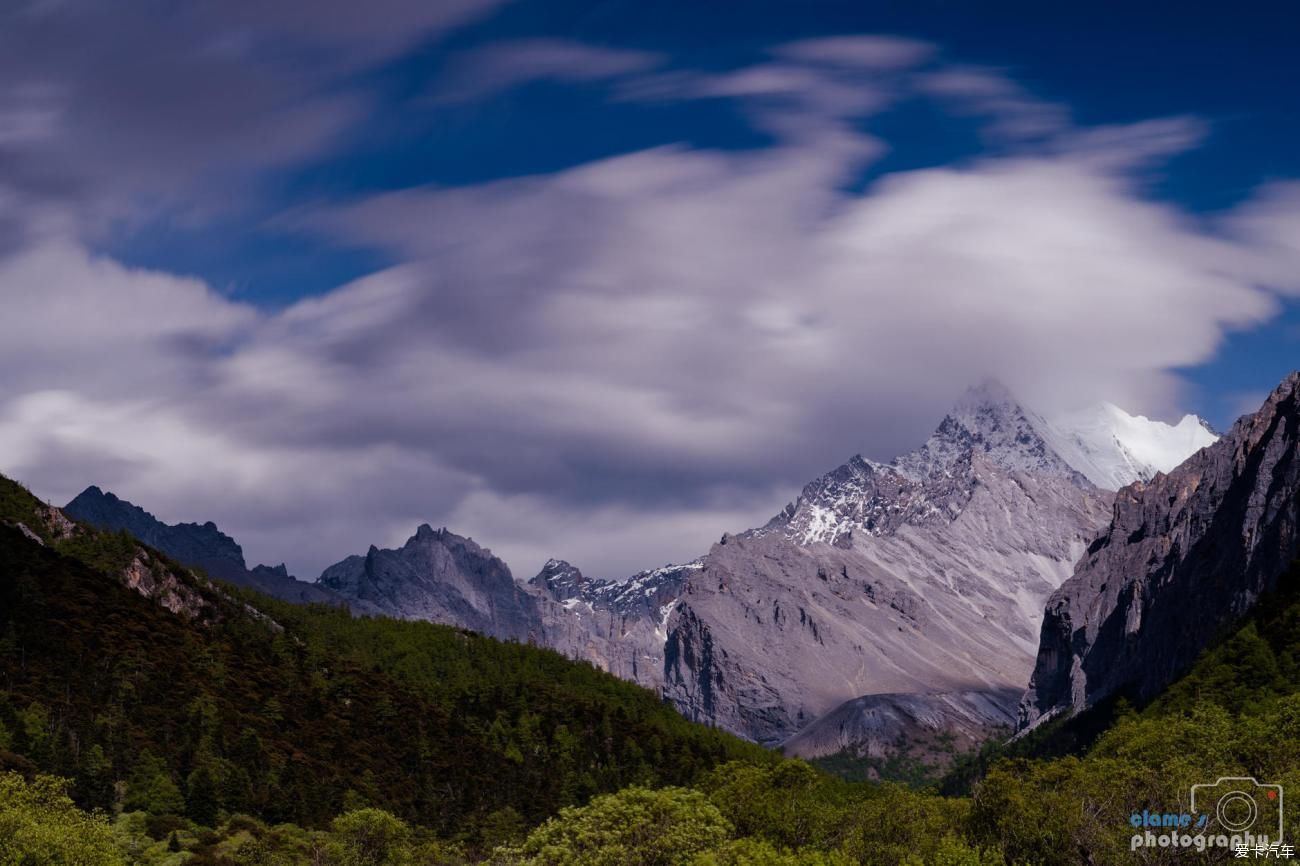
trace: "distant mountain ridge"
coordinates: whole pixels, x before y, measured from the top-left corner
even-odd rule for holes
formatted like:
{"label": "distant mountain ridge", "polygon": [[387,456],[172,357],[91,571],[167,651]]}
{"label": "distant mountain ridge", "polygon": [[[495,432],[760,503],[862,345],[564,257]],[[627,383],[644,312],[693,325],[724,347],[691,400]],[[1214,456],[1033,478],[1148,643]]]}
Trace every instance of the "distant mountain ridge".
{"label": "distant mountain ridge", "polygon": [[[919,449],[886,464],[857,457],[805,487],[801,496],[764,527],[724,538],[709,554],[685,565],[652,570],[623,582],[589,578],[567,561],[551,560],[525,586],[530,638],[662,691],[689,716],[768,743],[780,742],[835,706],[875,691],[918,695],[986,690],[991,700],[1024,686],[1032,661],[1043,600],[1067,575],[1087,541],[1104,523],[1112,495],[1088,479],[1101,464],[1136,478],[1158,470],[1126,453],[1123,436],[1054,425],[1023,407],[997,382],[969,390]],[[405,578],[393,570],[387,594],[366,595],[348,584],[326,580],[334,589],[389,615],[441,619],[501,636],[521,636],[517,623],[461,612],[445,596],[466,597],[457,580],[426,579],[418,567]],[[1081,469],[1057,450],[1060,441],[1085,442],[1069,454],[1089,456]],[[1176,428],[1139,418],[1141,428],[1165,433]],[[497,591],[517,595],[516,587],[500,581]],[[1111,413],[1118,423],[1131,416]]]}
{"label": "distant mountain ridge", "polygon": [[698,563],[647,570],[625,581],[593,580],[566,562],[551,559],[526,585],[516,581],[506,564],[471,539],[423,524],[401,548],[389,550],[372,547],[367,554],[348,557],[323,571],[319,585],[342,598],[358,613],[449,623],[493,637],[548,646],[570,657],[588,660],[607,671],[658,690],[662,689],[662,654],[667,616],[685,586],[685,577],[699,567]]}
{"label": "distant mountain ridge", "polygon": [[364,612],[449,623],[499,638],[542,643],[541,615],[535,598],[516,582],[505,563],[469,539],[442,529],[436,530],[424,523],[400,550],[381,550],[373,545],[365,556],[351,556],[323,571],[318,584],[348,599],[354,608]]}
{"label": "distant mountain ridge", "polygon": [[669,695],[687,714],[766,743],[780,743],[845,702],[870,694],[927,694],[1018,689],[1029,674],[1042,602],[1067,577],[1076,558],[1105,519],[1111,496],[1062,459],[1038,432],[1032,416],[995,382],[967,392],[919,449],[886,464],[857,457],[805,487],[799,498],[762,528],[727,537],[706,556],[671,618],[664,660]]}
{"label": "distant mountain ridge", "polygon": [[72,518],[109,531],[126,531],[139,540],[173,556],[189,565],[202,568],[211,576],[227,580],[237,579],[247,570],[241,547],[229,536],[221,532],[213,522],[166,525],[138,506],[92,485],[63,507],[63,511]]}
{"label": "distant mountain ridge", "polygon": [[[469,538],[423,524],[402,547],[349,556],[324,571],[316,586],[293,581],[283,569],[245,569],[240,547],[210,524],[170,526],[94,487],[72,503],[100,524],[151,534],[154,546],[222,577],[221,569],[280,598],[305,586],[361,613],[446,623],[500,638],[544,645],[657,690],[689,717],[768,744],[783,743],[824,716],[851,706],[892,706],[882,717],[912,727],[918,718],[947,720],[966,731],[970,719],[952,709],[952,695],[965,695],[963,707],[1003,707],[1008,690],[1022,690],[1032,668],[1043,605],[1108,517],[1113,493],[1093,480],[1113,482],[1150,477],[1181,451],[1190,451],[1214,435],[1192,415],[1174,426],[1132,417],[1111,406],[1051,423],[1023,406],[999,383],[989,382],[967,391],[919,448],[885,464],[858,456],[805,486],[799,497],[764,526],[722,538],[707,554],[687,564],[651,569],[621,581],[590,578],[569,562],[553,558],[528,582],[517,581],[506,564]],[[890,742],[891,732],[872,729],[873,743]],[[988,726],[1000,724],[1001,710],[988,710]]]}
{"label": "distant mountain ridge", "polygon": [[65,506],[62,510],[73,519],[109,531],[125,531],[140,541],[168,555],[185,565],[203,570],[211,577],[252,588],[283,600],[306,603],[313,602],[341,604],[341,597],[317,586],[293,579],[283,564],[275,567],[260,565],[248,570],[241,546],[210,521],[204,524],[188,523],[169,525],[162,522],[144,509],[92,485]]}

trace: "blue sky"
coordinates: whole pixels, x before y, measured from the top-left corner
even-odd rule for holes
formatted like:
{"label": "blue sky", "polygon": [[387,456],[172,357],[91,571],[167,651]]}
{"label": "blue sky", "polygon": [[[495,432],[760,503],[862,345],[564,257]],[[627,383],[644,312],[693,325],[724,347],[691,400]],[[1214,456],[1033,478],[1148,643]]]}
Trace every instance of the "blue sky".
{"label": "blue sky", "polygon": [[[715,104],[611,104],[603,86],[534,82],[462,104],[432,105],[429,94],[456,55],[499,40],[547,37],[657,53],[680,65],[721,70],[759,61],[773,42],[846,33],[886,33],[931,41],[956,62],[997,68],[1043,99],[1064,104],[1080,125],[1127,123],[1158,116],[1195,115],[1211,124],[1205,145],[1176,156],[1146,179],[1148,195],[1176,203],[1192,215],[1213,213],[1241,203],[1263,181],[1300,176],[1300,115],[1293,107],[1300,66],[1293,40],[1300,13],[1292,3],[1259,3],[1249,13],[1217,2],[1055,6],[1047,16],[1039,3],[896,2],[871,4],[747,2],[743,14],[725,4],[592,2],[522,2],[365,72],[360,80],[379,96],[362,129],[348,131],[337,149],[257,180],[263,194],[255,206],[213,223],[182,224],[167,215],[104,240],[100,248],[127,263],[197,275],[237,297],[273,307],[328,290],[390,263],[384,255],[274,228],[275,215],[304,201],[355,196],[425,184],[457,185],[560,170],[611,155],[677,142],[722,149],[763,148],[772,138],[753,128],[740,111]],[[1289,302],[1277,320],[1257,329],[1231,335],[1213,360],[1182,370],[1194,389],[1186,395],[1187,407],[1224,428],[1247,403],[1295,366],[1300,346],[1300,308]],[[954,116],[914,100],[863,122],[863,127],[884,134],[893,149],[854,181],[867,186],[883,174],[976,159],[987,152],[975,119]]]}
{"label": "blue sky", "polygon": [[0,388],[0,466],[58,501],[95,482],[175,520],[218,520],[260,559],[285,558],[303,576],[370,543],[398,543],[419,522],[443,523],[497,547],[520,572],[560,555],[599,575],[697,555],[712,537],[766,520],[808,480],[857,452],[884,459],[918,444],[964,387],[992,375],[1047,413],[1102,399],[1167,420],[1192,410],[1222,429],[1300,363],[1300,118],[1293,108],[1300,76],[1294,4],[1083,4],[914,2],[718,4],[477,0],[151,3],[15,3],[0,23],[0,291],[18,313],[1,333],[8,378]]}

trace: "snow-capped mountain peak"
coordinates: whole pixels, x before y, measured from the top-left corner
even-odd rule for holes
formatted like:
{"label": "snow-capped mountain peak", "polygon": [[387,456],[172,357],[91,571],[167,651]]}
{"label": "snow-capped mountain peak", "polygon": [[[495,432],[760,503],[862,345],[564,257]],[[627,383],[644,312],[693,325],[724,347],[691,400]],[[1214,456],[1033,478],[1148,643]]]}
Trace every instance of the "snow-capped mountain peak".
{"label": "snow-capped mountain peak", "polygon": [[1130,414],[1108,402],[1051,421],[1022,405],[1001,382],[989,380],[964,392],[921,447],[886,464],[858,457],[805,486],[799,498],[757,533],[779,530],[800,544],[845,542],[853,533],[876,536],[893,534],[900,526],[952,521],[962,512],[973,488],[972,461],[978,459],[1006,471],[1059,480],[1077,488],[1113,490],[1169,470],[1218,437],[1197,416],[1187,415],[1176,426]]}
{"label": "snow-capped mountain peak", "polygon": [[996,380],[987,380],[963,393],[922,448],[894,460],[892,466],[914,480],[922,480],[951,466],[968,454],[981,453],[993,462],[1008,469],[1063,476],[1082,484],[1082,478],[1069,463],[1051,447],[1041,431],[1047,426],[1041,417],[1021,405],[1006,387]]}
{"label": "snow-capped mountain peak", "polygon": [[590,582],[580,570],[566,561],[552,558],[547,561],[540,572],[528,582],[529,586],[537,589],[559,603],[582,595]]}
{"label": "snow-capped mountain peak", "polygon": [[1115,490],[1139,480],[1149,480],[1158,472],[1169,472],[1197,451],[1217,441],[1218,437],[1198,416],[1189,414],[1173,425],[1139,415],[1131,415],[1112,403],[1101,404],[1066,415],[1045,424],[1040,432],[1051,448],[1098,487]]}
{"label": "snow-capped mountain peak", "polygon": [[872,536],[893,535],[900,527],[952,521],[962,512],[974,488],[975,461],[1010,471],[1050,477],[1079,488],[1092,488],[1087,480],[1052,449],[1039,431],[1046,422],[1021,406],[1003,385],[990,380],[965,392],[921,447],[886,464],[857,457],[805,486],[799,498],[757,533],[779,530],[799,544],[848,543],[853,534]]}
{"label": "snow-capped mountain peak", "polygon": [[1129,413],[1108,401],[1049,420],[1022,405],[1004,385],[990,379],[964,393],[925,445],[918,451],[894,461],[894,466],[914,477],[924,476],[968,450],[981,451],[996,463],[1010,469],[1085,478],[1096,486],[1110,491],[1151,478],[1158,472],[1168,472],[1199,450],[1219,439],[1206,422],[1194,415],[1187,414],[1175,425]]}

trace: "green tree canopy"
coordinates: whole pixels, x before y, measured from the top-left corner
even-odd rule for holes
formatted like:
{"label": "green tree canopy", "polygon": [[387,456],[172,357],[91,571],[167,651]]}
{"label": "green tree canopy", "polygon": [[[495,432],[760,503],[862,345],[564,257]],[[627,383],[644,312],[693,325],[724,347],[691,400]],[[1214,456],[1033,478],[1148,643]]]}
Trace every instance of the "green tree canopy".
{"label": "green tree canopy", "polygon": [[85,813],[77,809],[67,793],[67,782],[54,777],[40,776],[29,782],[17,773],[0,774],[0,863],[30,866],[118,866],[126,862],[116,847],[110,826],[102,815]]}
{"label": "green tree canopy", "polygon": [[678,788],[651,789],[631,787],[614,794],[598,797],[585,807],[570,807],[532,832],[519,849],[499,851],[497,862],[525,866],[688,866],[697,856],[718,849],[728,838],[733,827],[701,792]]}

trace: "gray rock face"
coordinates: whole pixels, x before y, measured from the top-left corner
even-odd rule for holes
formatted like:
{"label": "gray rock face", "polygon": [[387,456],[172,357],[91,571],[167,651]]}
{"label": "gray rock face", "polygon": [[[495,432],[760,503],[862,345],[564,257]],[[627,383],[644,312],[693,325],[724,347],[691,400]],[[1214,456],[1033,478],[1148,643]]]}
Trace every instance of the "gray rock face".
{"label": "gray rock face", "polygon": [[949,739],[955,751],[970,751],[993,737],[1010,731],[1015,726],[1019,689],[1006,688],[993,690],[922,694],[881,694],[864,696],[844,703],[800,731],[781,746],[786,754],[810,759],[845,753],[855,757],[886,758],[896,754],[903,748],[900,741],[905,738],[910,744]]}
{"label": "gray rock face", "polygon": [[551,560],[529,584],[534,591],[547,593],[541,606],[547,645],[569,656],[587,660],[605,670],[658,691],[663,691],[663,662],[668,619],[677,604],[689,577],[701,567],[698,562],[640,572],[627,581],[589,580],[567,563]]}
{"label": "gray rock face", "polygon": [[315,585],[293,579],[283,565],[274,568],[260,565],[251,570],[247,568],[241,546],[210,522],[203,524],[189,523],[166,525],[144,509],[92,485],[76,497],[62,510],[74,519],[107,531],[124,531],[187,566],[201,569],[211,577],[256,590],[290,602],[340,604],[343,600]]}
{"label": "gray rock face", "polygon": [[138,548],[134,557],[120,576],[124,585],[173,613],[188,619],[194,619],[203,614],[208,605],[204,597],[180,576],[171,571],[142,548]]}
{"label": "gray rock face", "polygon": [[1090,547],[1072,577],[1048,600],[1036,666],[1020,710],[1020,726],[1027,729],[1050,717],[1081,711],[1112,695],[1124,695],[1139,703],[1149,700],[1188,668],[1200,651],[1235,623],[1270,589],[1297,554],[1297,495],[1300,490],[1300,462],[1296,454],[1300,425],[1300,374],[1292,374],[1273,392],[1258,413],[1241,418],[1220,441],[1200,451],[1166,475],[1122,489],[1117,496],[1110,525]]}
{"label": "gray rock face", "polygon": [[688,575],[700,567],[698,563],[644,571],[625,581],[589,579],[567,562],[552,559],[523,587],[515,582],[506,564],[461,535],[422,526],[400,551],[371,549],[366,556],[352,556],[325,570],[319,583],[345,598],[358,612],[446,623],[503,639],[533,642],[592,663],[616,675],[660,691],[663,681],[663,654],[667,617],[680,595]]}
{"label": "gray rock face", "polygon": [[595,608],[608,610],[627,617],[645,616],[656,617],[662,614],[662,608],[679,597],[689,575],[701,567],[698,561],[681,565],[670,565],[640,572],[626,580],[618,581],[587,578],[575,567],[565,561],[552,559],[547,562],[543,568],[528,584],[531,589],[558,603],[574,609],[578,607],[575,601]]}
{"label": "gray rock face", "polygon": [[362,612],[452,624],[498,638],[545,643],[538,598],[517,584],[506,564],[473,541],[443,529],[435,530],[425,524],[398,550],[382,550],[372,546],[366,556],[351,556],[325,570],[319,580],[320,585],[348,599],[351,606]]}
{"label": "gray rock face", "polygon": [[1069,575],[1073,563],[1105,520],[1112,494],[1094,487],[1049,450],[1028,422],[1025,412],[998,392],[984,391],[964,400],[920,450],[886,465],[857,458],[806,487],[801,497],[763,528],[725,539],[705,557],[672,615],[665,655],[666,693],[689,717],[724,727],[764,743],[777,744],[846,701],[868,694],[905,694],[1019,688],[1031,670],[1042,601]]}
{"label": "gray rock face", "polygon": [[529,581],[529,585],[553,601],[560,603],[576,598],[582,598],[591,591],[596,583],[586,578],[578,568],[563,560],[550,559],[538,574]]}

